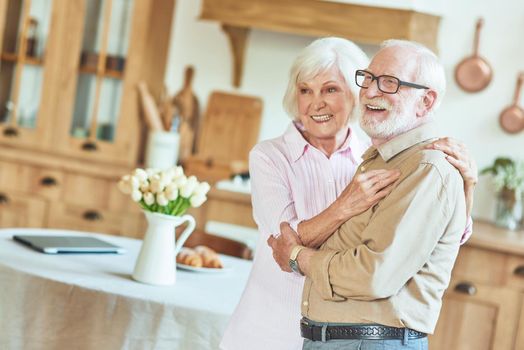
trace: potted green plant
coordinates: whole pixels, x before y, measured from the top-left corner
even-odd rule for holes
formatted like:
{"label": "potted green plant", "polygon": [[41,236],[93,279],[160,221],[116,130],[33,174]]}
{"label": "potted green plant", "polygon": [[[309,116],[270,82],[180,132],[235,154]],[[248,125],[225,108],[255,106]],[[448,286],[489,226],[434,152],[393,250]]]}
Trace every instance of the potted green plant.
{"label": "potted green plant", "polygon": [[500,157],[495,159],[494,163],[490,166],[482,170],[480,174],[491,174],[493,179],[494,186],[498,193],[495,223],[499,226],[514,230],[522,227],[523,210],[524,176],[524,162],[520,161],[515,161],[509,158]]}

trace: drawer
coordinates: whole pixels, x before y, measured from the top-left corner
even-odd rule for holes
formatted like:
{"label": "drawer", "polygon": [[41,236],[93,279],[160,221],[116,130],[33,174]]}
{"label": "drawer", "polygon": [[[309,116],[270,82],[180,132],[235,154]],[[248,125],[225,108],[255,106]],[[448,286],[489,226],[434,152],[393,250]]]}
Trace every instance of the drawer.
{"label": "drawer", "polygon": [[120,235],[125,217],[124,215],[95,207],[91,206],[76,205],[64,203],[52,203],[50,210],[48,222],[48,226],[52,228],[58,228],[83,231],[106,233]]}
{"label": "drawer", "polygon": [[506,267],[507,285],[524,291],[524,257],[516,256],[512,255],[508,257],[508,261]]}
{"label": "drawer", "polygon": [[23,192],[28,192],[30,188],[31,178],[31,172],[32,168],[26,165],[2,161],[0,161],[0,189],[2,189]]}
{"label": "drawer", "polygon": [[44,227],[46,218],[47,204],[45,200],[30,195],[9,191],[9,192],[0,190],[0,227]]}
{"label": "drawer", "polygon": [[61,171],[37,167],[25,164],[20,164],[2,161],[0,164],[0,189],[7,189],[39,196],[54,200],[59,199],[61,195],[64,175]]}
{"label": "drawer", "polygon": [[507,278],[507,262],[508,256],[503,254],[480,248],[465,246],[461,246],[453,271],[453,277],[460,278],[467,280],[480,283],[485,283],[491,285],[505,285]]}

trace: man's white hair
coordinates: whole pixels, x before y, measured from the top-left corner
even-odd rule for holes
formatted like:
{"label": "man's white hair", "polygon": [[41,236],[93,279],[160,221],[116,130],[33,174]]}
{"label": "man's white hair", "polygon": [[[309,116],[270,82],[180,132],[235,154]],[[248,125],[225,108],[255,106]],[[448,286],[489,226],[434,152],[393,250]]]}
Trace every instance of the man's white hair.
{"label": "man's white hair", "polygon": [[446,91],[446,81],[444,67],[434,52],[422,44],[411,41],[393,39],[384,41],[381,45],[381,49],[395,47],[408,49],[416,52],[417,70],[415,74],[415,83],[426,86],[437,92],[437,96],[430,113],[431,115],[439,107]]}
{"label": "man's white hair", "polygon": [[[353,96],[354,107],[358,106],[358,101],[359,89],[354,82],[354,74],[357,69],[363,69],[369,65],[369,59],[366,55],[357,45],[350,41],[345,39],[333,37],[328,37],[315,40],[301,51],[295,60],[291,69],[287,88],[283,100],[283,107],[290,117],[296,120],[299,114],[297,104],[297,82],[311,79],[334,66],[337,67],[343,77],[348,88]],[[354,111],[359,108],[353,108]]]}

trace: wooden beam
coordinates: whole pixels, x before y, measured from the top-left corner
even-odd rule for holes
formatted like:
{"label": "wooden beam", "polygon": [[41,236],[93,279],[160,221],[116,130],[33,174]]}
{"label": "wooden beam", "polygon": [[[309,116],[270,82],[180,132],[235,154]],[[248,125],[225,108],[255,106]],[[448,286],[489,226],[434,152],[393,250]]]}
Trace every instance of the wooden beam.
{"label": "wooden beam", "polygon": [[233,58],[233,86],[238,88],[241,84],[242,77],[244,64],[245,52],[247,38],[251,28],[232,26],[227,24],[223,24],[222,28],[228,37],[230,42]]}
{"label": "wooden beam", "polygon": [[393,38],[419,41],[432,49],[436,49],[439,17],[410,10],[366,6],[335,2],[314,0],[203,0],[201,19],[215,20],[228,25],[261,29],[280,32],[312,36],[340,36],[362,43],[377,44],[387,39]]}

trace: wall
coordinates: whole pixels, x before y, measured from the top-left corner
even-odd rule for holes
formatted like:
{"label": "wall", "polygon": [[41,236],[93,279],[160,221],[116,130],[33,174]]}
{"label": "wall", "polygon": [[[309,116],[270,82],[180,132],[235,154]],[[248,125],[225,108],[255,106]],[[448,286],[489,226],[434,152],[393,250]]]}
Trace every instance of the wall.
{"label": "wall", "polygon": [[[504,155],[524,160],[524,132],[516,135],[505,134],[498,125],[498,114],[512,101],[517,71],[524,71],[524,47],[521,42],[524,31],[524,0],[465,0],[459,1],[443,0],[438,8],[442,16],[439,38],[440,55],[445,66],[448,80],[448,92],[438,114],[441,133],[464,140],[480,167],[488,166],[497,156]],[[205,106],[209,93],[214,90],[232,91],[262,97],[264,101],[264,111],[260,135],[261,140],[277,136],[285,130],[289,120],[282,110],[281,101],[286,86],[288,73],[292,61],[297,53],[315,38],[253,30],[248,40],[242,88],[236,90],[231,87],[231,55],[228,41],[217,23],[198,20],[201,0],[177,0],[176,15],[172,33],[172,41],[166,83],[170,92],[174,92],[181,88],[183,68],[190,63],[196,70],[194,87],[201,106]],[[459,89],[453,79],[454,66],[465,56],[471,54],[475,23],[478,16],[486,18],[481,40],[480,54],[487,58],[494,69],[494,79],[486,90],[476,94],[468,94]],[[481,177],[477,191],[474,212],[474,216],[491,219],[493,215],[493,191],[488,177]],[[376,46],[360,45],[371,56],[377,50]],[[403,6],[419,2],[404,0]],[[524,95],[521,102],[524,105]]]}

